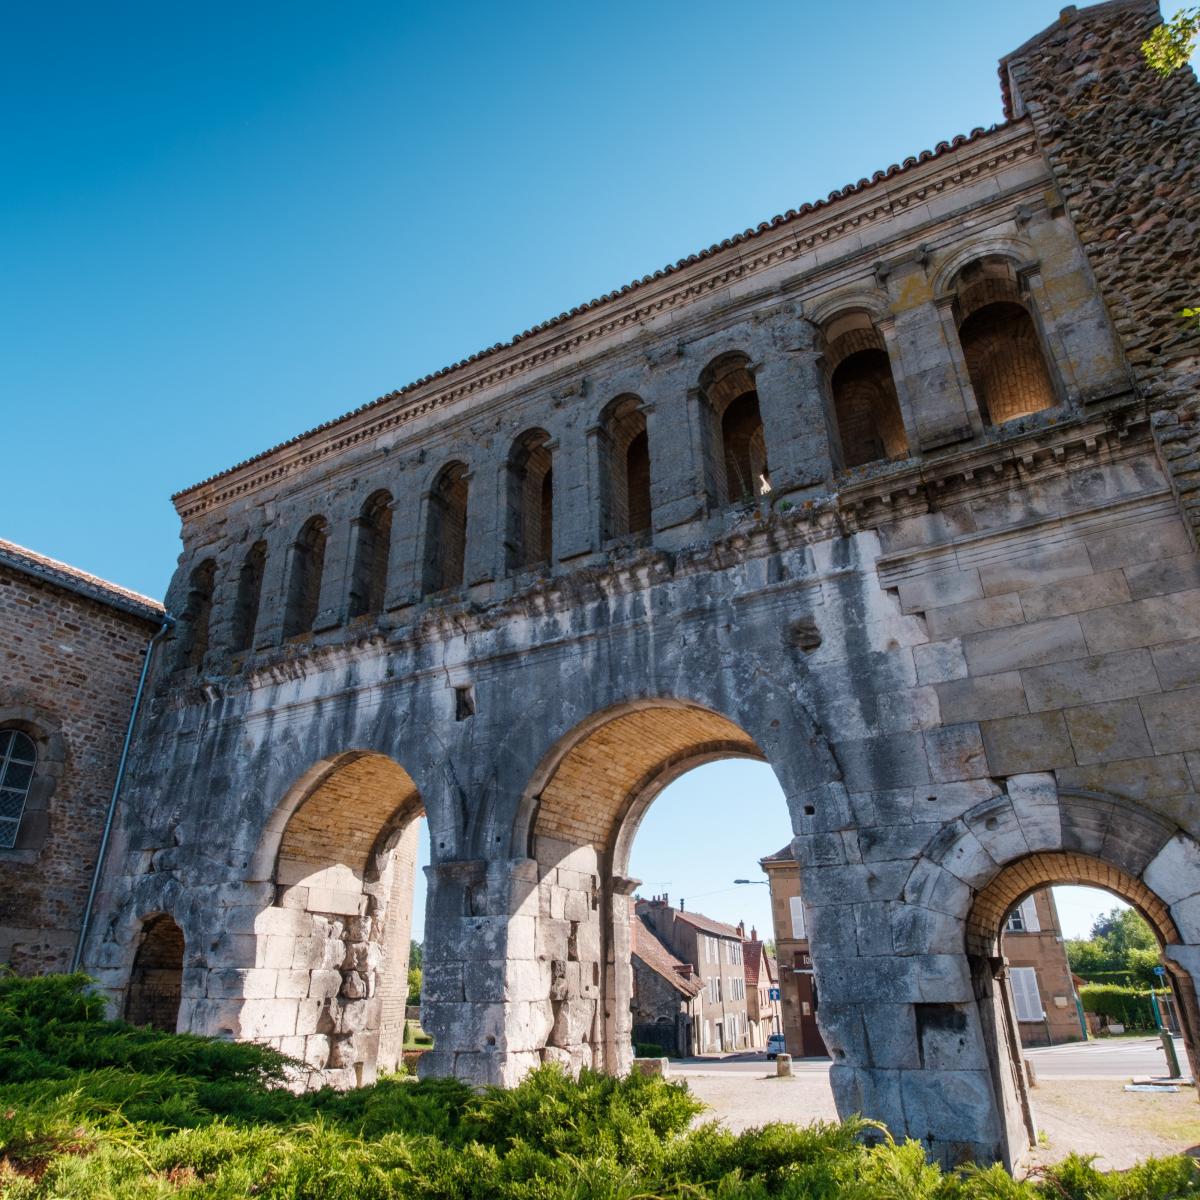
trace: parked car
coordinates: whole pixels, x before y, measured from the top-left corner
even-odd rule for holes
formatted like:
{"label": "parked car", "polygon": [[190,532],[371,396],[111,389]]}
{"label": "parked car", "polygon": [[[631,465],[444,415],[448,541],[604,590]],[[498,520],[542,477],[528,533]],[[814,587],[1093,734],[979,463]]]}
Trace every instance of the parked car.
{"label": "parked car", "polygon": [[786,1047],[783,1033],[774,1033],[768,1036],[766,1047],[766,1052],[768,1060],[774,1060],[779,1054],[786,1053]]}

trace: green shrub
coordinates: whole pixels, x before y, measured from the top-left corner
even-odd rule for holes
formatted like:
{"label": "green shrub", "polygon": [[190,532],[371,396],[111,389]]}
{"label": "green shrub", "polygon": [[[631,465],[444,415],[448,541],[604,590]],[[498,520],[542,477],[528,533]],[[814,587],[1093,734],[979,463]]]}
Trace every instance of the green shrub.
{"label": "green shrub", "polygon": [[669,1056],[667,1051],[660,1045],[656,1043],[639,1043],[634,1046],[635,1055],[638,1057],[651,1058],[661,1058]]}
{"label": "green shrub", "polygon": [[1120,1023],[1131,1029],[1156,1029],[1156,1023],[1149,991],[1115,984],[1089,984],[1079,989],[1079,996],[1085,1012],[1094,1013]]}
{"label": "green shrub", "polygon": [[1067,1160],[1039,1182],[1015,1182],[999,1168],[948,1175],[928,1163],[919,1143],[895,1144],[879,1127],[857,1119],[800,1127],[777,1123],[736,1135],[712,1122],[693,1125],[702,1107],[682,1084],[640,1076],[618,1079],[585,1070],[577,1081],[557,1066],[542,1067],[516,1087],[476,1093],[456,1080],[413,1081],[394,1077],[343,1094],[327,1089],[297,1095],[280,1086],[290,1064],[267,1048],[159,1033],[103,1020],[101,1001],[88,994],[83,976],[36,980],[0,979],[0,1195],[6,1200],[147,1200],[180,1195],[192,1200],[230,1200],[248,1196],[294,1200],[971,1200],[1160,1200],[1200,1194],[1196,1165],[1182,1158],[1147,1163],[1123,1175],[1102,1176],[1084,1159]]}

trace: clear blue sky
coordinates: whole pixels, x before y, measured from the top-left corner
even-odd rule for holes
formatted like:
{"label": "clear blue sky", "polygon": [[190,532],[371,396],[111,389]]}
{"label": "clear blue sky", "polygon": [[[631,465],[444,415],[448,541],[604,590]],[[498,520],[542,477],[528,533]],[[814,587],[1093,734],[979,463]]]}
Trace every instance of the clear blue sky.
{"label": "clear blue sky", "polygon": [[[1001,115],[996,60],[1057,18],[1059,0],[856,4],[685,2],[522,5],[272,2],[185,5],[129,0],[115,5],[47,2],[6,6],[0,33],[0,102],[7,117],[0,194],[1,535],[158,597],[164,592],[179,545],[169,494],[279,441],[720,239]],[[713,878],[731,875],[726,839],[713,833]],[[776,822],[770,835],[740,856],[773,850],[788,831]],[[679,869],[654,868],[679,893]]]}
{"label": "clear blue sky", "polygon": [[253,453],[644,273],[956,134],[1001,118],[996,60],[1057,17],[1059,0],[1014,0],[990,6],[931,0],[915,5],[728,2],[481,5],[275,3],[180,5],[128,0],[116,5],[47,2],[6,7],[0,39],[0,96],[7,118],[0,206],[0,373],[6,446],[35,448],[6,454],[0,481],[0,534],[153,595],[162,595],[177,553],[177,526],[167,495]]}

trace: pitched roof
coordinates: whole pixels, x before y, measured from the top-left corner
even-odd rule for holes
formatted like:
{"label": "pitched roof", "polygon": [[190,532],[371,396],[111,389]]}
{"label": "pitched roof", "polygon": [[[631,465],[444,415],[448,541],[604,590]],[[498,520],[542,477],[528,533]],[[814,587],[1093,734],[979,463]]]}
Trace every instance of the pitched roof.
{"label": "pitched roof", "polygon": [[690,924],[701,931],[721,937],[726,937],[741,940],[742,935],[737,928],[717,921],[698,913],[684,910],[677,910],[675,917],[676,921],[683,921]]}
{"label": "pitched roof", "polygon": [[868,190],[905,172],[1006,129],[1012,122],[1006,121],[987,128],[975,127],[967,135],[959,134],[919,153],[833,191],[827,197],[802,204],[684,258],[562,313],[494,345],[440,369],[237,463],[175,493],[171,498],[175,500],[311,437],[373,408],[399,399],[432,383],[452,375],[461,369],[489,358],[631,293],[691,267],[698,263],[813,213]]}
{"label": "pitched roof", "polygon": [[760,970],[763,956],[763,943],[756,940],[743,940],[743,965],[745,981],[748,988],[753,988],[758,986]]}
{"label": "pitched roof", "polygon": [[795,861],[794,855],[792,849],[790,841],[779,850],[759,860],[761,865],[770,862],[788,862]]}
{"label": "pitched roof", "polygon": [[0,538],[0,564],[32,577],[111,607],[127,614],[155,622],[161,621],[165,613],[164,605],[155,600],[6,540]]}
{"label": "pitched roof", "polygon": [[688,974],[688,966],[674,956],[639,917],[630,921],[632,953],[682,994],[692,998],[703,990],[703,985],[696,976]]}

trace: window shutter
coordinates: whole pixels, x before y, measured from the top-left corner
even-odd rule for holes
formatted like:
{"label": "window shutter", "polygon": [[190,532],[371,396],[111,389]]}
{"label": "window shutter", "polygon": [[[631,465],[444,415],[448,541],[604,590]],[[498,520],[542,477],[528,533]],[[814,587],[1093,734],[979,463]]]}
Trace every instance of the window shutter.
{"label": "window shutter", "polygon": [[1030,895],[1020,906],[1025,932],[1040,932],[1040,923],[1037,915],[1035,897]]}
{"label": "window shutter", "polygon": [[1042,1021],[1043,1011],[1038,986],[1036,969],[1027,967],[1012,967],[1009,971],[1018,1021]]}
{"label": "window shutter", "polygon": [[805,919],[801,897],[790,897],[790,907],[793,938],[800,940],[807,939]]}

